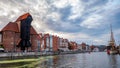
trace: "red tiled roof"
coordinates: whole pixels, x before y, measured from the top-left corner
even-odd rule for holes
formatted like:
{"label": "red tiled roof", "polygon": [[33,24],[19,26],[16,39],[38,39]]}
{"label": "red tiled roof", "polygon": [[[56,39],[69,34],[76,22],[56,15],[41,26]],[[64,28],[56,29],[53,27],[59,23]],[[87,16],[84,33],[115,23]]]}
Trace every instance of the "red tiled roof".
{"label": "red tiled roof", "polygon": [[[26,13],[21,16],[16,20],[17,21],[13,23],[14,22],[9,22],[0,32],[7,31],[9,31],[20,32],[18,26],[18,25],[16,22],[22,20],[27,18],[27,16],[31,14],[28,13]],[[37,33],[35,29],[31,26],[30,30],[30,34],[34,34],[35,35],[36,34],[37,36]]]}
{"label": "red tiled roof", "polygon": [[[0,32],[7,31],[9,31],[20,32],[18,28],[18,27],[17,23],[15,23],[9,22]],[[36,34],[37,36],[37,33],[35,29],[34,29],[32,25],[30,29],[30,34]]]}
{"label": "red tiled roof", "polygon": [[37,38],[40,40],[41,40],[43,36],[42,37],[42,33],[39,33]]}
{"label": "red tiled roof", "polygon": [[16,20],[16,22],[27,18],[30,14],[28,13],[26,13],[22,15]]}
{"label": "red tiled roof", "polygon": [[30,34],[36,34],[37,36],[37,33],[35,29],[31,26],[30,30]]}
{"label": "red tiled roof", "polygon": [[18,23],[9,22],[1,31],[1,32],[6,31],[10,31],[19,32],[19,30],[17,24]]}

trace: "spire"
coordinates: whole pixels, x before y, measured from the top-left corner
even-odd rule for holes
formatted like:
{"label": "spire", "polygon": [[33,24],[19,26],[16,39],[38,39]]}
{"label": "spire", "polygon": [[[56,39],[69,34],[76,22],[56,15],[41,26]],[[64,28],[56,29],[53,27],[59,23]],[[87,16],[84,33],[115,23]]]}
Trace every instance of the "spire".
{"label": "spire", "polygon": [[112,29],[112,25],[110,23],[110,26],[111,32],[109,45],[111,46],[115,46],[115,42],[113,33]]}

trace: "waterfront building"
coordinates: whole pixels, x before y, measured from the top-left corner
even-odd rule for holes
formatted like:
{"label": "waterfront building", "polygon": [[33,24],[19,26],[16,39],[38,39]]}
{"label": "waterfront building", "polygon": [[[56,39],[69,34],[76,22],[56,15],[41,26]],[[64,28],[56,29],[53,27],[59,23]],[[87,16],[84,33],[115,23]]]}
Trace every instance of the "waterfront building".
{"label": "waterfront building", "polygon": [[53,51],[54,52],[59,51],[59,46],[61,45],[60,42],[60,38],[57,36],[56,35],[44,34],[43,38],[44,42],[44,44],[41,51]]}
{"label": "waterfront building", "polygon": [[86,51],[90,51],[90,46],[86,44]]}
{"label": "waterfront building", "polygon": [[93,52],[99,52],[99,48],[97,47],[96,46],[93,50]]}
{"label": "waterfront building", "polygon": [[69,49],[73,51],[74,51],[78,50],[78,46],[76,42],[70,41],[69,44]]}
{"label": "waterfront building", "polygon": [[78,50],[81,51],[82,51],[82,47],[81,44],[78,44]]}
{"label": "waterfront building", "polygon": [[[60,50],[67,51],[69,51],[69,46],[71,51],[72,49],[73,51],[78,50],[78,44],[75,42],[69,42],[69,40],[67,39],[61,38],[55,35],[50,35],[49,33],[45,34],[41,33],[38,34],[34,28],[32,27],[34,26],[30,26],[30,30],[28,30],[29,31],[30,31],[29,35],[30,35],[29,41],[30,41],[31,46],[25,49],[27,51],[51,51],[56,52]],[[30,13],[26,13],[24,14],[19,17],[18,18],[15,22],[10,22],[5,26],[3,28],[0,32],[0,45],[2,45],[4,49],[5,52],[18,52],[22,51],[19,45],[19,44],[21,40],[21,31],[24,34],[21,30],[21,28],[22,26],[26,27],[28,27],[23,25],[27,23],[26,22],[22,23],[22,25],[21,24],[21,20],[27,19],[26,18],[29,14]],[[26,31],[23,32],[27,32],[27,29]]]}
{"label": "waterfront building", "polygon": [[92,45],[90,47],[90,51],[93,51],[95,47],[96,46]]}
{"label": "waterfront building", "polygon": [[53,51],[53,35],[50,35],[50,51]]}
{"label": "waterfront building", "polygon": [[50,47],[50,38],[49,34],[44,34],[44,39],[43,37],[44,41],[44,48],[43,46],[44,50],[45,51],[49,51]]}
{"label": "waterfront building", "polygon": [[[21,39],[20,36],[21,30],[20,32],[21,28],[20,29],[21,25],[21,20],[26,18],[29,13],[26,13],[24,14],[19,17],[18,18],[15,22],[9,22],[0,32],[0,33],[2,37],[1,38],[1,42],[4,48],[5,52],[14,51],[21,51],[21,49],[16,46],[18,46]],[[28,51],[35,51],[37,49],[37,45],[38,35],[36,31],[33,27],[32,25],[30,28],[30,41],[32,46],[28,48]],[[23,24],[24,26],[24,23]]]}
{"label": "waterfront building", "polygon": [[59,40],[60,44],[59,49],[61,51],[69,51],[68,46],[68,42],[70,42],[66,39],[60,38]]}
{"label": "waterfront building", "polygon": [[82,42],[81,44],[83,52],[84,51],[86,51],[86,43]]}
{"label": "waterfront building", "polygon": [[59,43],[59,37],[58,36],[54,36],[53,34],[53,50],[54,52],[58,51]]}

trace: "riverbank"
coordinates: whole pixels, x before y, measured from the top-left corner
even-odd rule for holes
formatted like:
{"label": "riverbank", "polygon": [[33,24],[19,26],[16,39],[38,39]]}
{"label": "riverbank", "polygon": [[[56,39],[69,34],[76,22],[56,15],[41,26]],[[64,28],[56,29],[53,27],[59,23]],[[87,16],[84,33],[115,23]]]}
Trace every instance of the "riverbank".
{"label": "riverbank", "polygon": [[87,51],[70,51],[66,52],[14,52],[4,53],[0,53],[0,59],[6,58],[7,59],[18,59],[21,58],[19,59],[24,58],[29,58],[34,57],[47,56],[61,55],[67,54],[71,54],[84,53],[89,52]]}
{"label": "riverbank", "polygon": [[51,56],[47,56],[45,57],[33,58],[29,58],[25,59],[24,57],[24,59],[20,59],[8,60],[4,60],[1,62],[0,63],[0,68],[2,67],[3,68],[3,67],[6,68],[33,68],[37,66],[39,65],[37,64],[40,64],[46,61],[51,58],[53,57]]}

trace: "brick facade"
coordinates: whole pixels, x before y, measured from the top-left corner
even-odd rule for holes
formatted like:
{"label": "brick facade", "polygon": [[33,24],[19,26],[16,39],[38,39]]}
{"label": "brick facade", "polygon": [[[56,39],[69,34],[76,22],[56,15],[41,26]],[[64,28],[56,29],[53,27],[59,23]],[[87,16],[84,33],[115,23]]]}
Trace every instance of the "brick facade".
{"label": "brick facade", "polygon": [[[14,22],[9,22],[1,31],[1,33],[2,37],[1,42],[3,45],[4,49],[6,52],[13,51],[21,51],[20,48],[17,47],[17,46],[19,43],[21,39],[20,38],[20,20],[22,16],[21,16]],[[39,40],[38,39],[38,35],[34,28],[31,26],[30,31],[30,39],[32,46],[27,49],[30,51],[35,51],[37,47],[38,46],[37,41],[41,41]]]}

